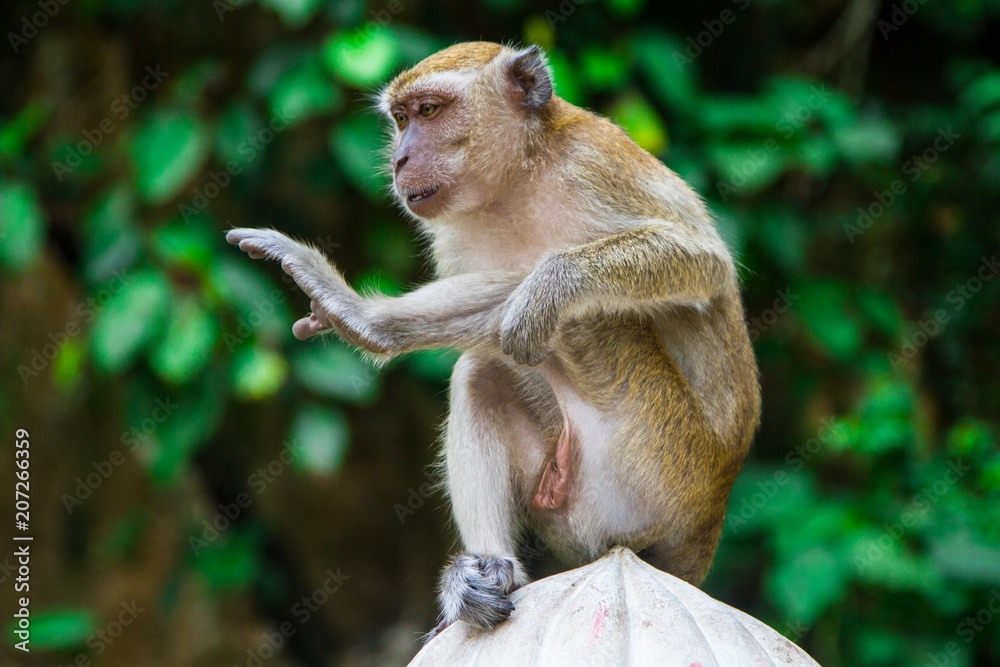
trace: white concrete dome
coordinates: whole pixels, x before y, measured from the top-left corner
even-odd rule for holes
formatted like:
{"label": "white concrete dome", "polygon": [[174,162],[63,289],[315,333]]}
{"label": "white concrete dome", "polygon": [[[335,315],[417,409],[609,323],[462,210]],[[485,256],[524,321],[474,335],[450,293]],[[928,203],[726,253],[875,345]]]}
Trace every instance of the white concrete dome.
{"label": "white concrete dome", "polygon": [[820,666],[802,650],[763,623],[712,598],[696,588],[643,562],[628,548],[617,547],[592,564],[535,582],[511,594],[516,608],[510,619],[487,633],[462,622],[455,623],[429,642],[411,662],[410,667],[749,667]]}

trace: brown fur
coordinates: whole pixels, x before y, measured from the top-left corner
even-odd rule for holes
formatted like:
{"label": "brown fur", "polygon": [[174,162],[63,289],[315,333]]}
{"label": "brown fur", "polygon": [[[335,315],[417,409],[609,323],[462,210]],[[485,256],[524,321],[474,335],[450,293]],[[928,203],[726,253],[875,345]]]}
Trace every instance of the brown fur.
{"label": "brown fur", "polygon": [[466,551],[445,570],[441,596],[445,623],[460,618],[487,628],[510,614],[509,591],[526,580],[515,552],[519,528],[529,526],[568,564],[587,562],[617,543],[629,546],[663,569],[696,584],[707,574],[721,533],[728,496],[757,428],[760,401],[757,368],[745,324],[734,263],[701,200],[679,177],[638,146],[617,125],[553,96],[543,55],[492,44],[471,42],[446,49],[398,76],[380,95],[382,111],[406,115],[390,145],[395,190],[404,208],[418,218],[429,236],[440,279],[402,298],[359,297],[318,253],[269,230],[233,230],[229,239],[253,255],[277,258],[313,300],[313,314],[296,324],[296,336],[307,337],[329,328],[381,359],[412,350],[451,346],[465,351],[455,369],[443,464],[456,522]]}

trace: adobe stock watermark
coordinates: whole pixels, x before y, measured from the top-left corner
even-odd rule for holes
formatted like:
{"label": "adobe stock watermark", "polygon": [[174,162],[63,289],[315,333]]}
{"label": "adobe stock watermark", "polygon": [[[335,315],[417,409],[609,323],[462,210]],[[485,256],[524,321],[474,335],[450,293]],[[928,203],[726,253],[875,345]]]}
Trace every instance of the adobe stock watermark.
{"label": "adobe stock watermark", "polygon": [[370,19],[362,26],[357,27],[353,32],[350,38],[352,45],[357,46],[370,39],[374,32],[389,25],[398,14],[402,13],[405,4],[411,0],[388,0],[381,9],[372,9],[369,13]]}
{"label": "adobe stock watermark", "polygon": [[[675,65],[682,70],[687,66],[691,64],[704,53],[725,30],[726,26],[730,25],[736,21],[737,14],[732,8],[723,8],[716,19],[708,19],[701,21],[706,30],[699,31],[695,36],[688,36],[685,41],[686,46],[683,52],[675,50],[672,57]],[[730,0],[740,13],[744,11],[751,5],[751,0]]]}
{"label": "adobe stock watermark", "polygon": [[92,659],[101,656],[135,621],[146,608],[139,606],[134,598],[129,602],[121,602],[121,609],[113,620],[109,621],[105,626],[87,637],[85,641],[86,646],[91,649],[91,653],[82,652],[77,654],[73,660],[64,667],[89,667],[94,664]]}
{"label": "adobe stock watermark", "polygon": [[59,13],[62,7],[68,4],[71,0],[39,0],[37,4],[38,10],[30,15],[23,15],[19,33],[9,32],[7,37],[14,54],[18,54],[21,47],[27,45],[30,40],[37,36],[42,29]]}
{"label": "adobe stock watermark", "polygon": [[593,2],[591,0],[561,0],[555,9],[550,9],[545,11],[544,16],[550,28],[554,29],[558,23],[566,21],[576,10],[579,6]]}
{"label": "adobe stock watermark", "polygon": [[746,149],[745,157],[729,181],[719,179],[716,183],[716,189],[723,202],[728,202],[731,195],[738,192],[759,170],[768,164],[770,156],[780,151],[782,143],[792,138],[796,132],[812,119],[834,94],[825,83],[811,85],[809,94],[803,102],[785,109],[776,124],[774,130],[777,135],[768,138],[757,148]]}
{"label": "adobe stock watermark", "polygon": [[72,515],[77,506],[81,506],[126,461],[125,451],[132,453],[148,440],[163,423],[176,413],[180,406],[169,397],[155,399],[154,406],[147,417],[121,434],[120,441],[126,450],[114,449],[106,458],[91,463],[92,471],[76,478],[73,494],[63,493],[61,499],[68,514]]}
{"label": "adobe stock watermark", "polygon": [[886,190],[873,192],[874,200],[866,207],[857,208],[858,216],[855,224],[845,223],[843,229],[849,242],[853,245],[856,238],[862,235],[893,206],[908,189],[907,180],[911,184],[920,180],[924,174],[939,159],[940,155],[952,147],[962,136],[953,130],[951,125],[946,128],[939,128],[938,133],[932,144],[919,154],[913,155],[902,166],[901,170],[906,179],[900,178],[893,181]]}
{"label": "adobe stock watermark", "polygon": [[[235,348],[252,337],[255,331],[259,328],[274,315],[277,305],[284,303],[287,299],[286,293],[275,287],[268,294],[266,298],[256,301],[249,314],[238,318],[235,333],[225,332],[223,336],[223,340],[229,352],[233,352]],[[293,280],[288,276],[289,281]]]}
{"label": "adobe stock watermark", "polygon": [[[984,606],[977,611],[975,615],[969,615],[956,625],[955,632],[963,641],[965,645],[970,644],[980,632],[990,625],[1000,612],[1000,590],[994,588],[990,592],[990,597]],[[953,659],[958,657],[964,650],[962,645],[955,641],[948,641],[940,652],[930,652],[926,655],[928,660],[923,667],[943,667],[968,664],[966,660],[957,661]]]}
{"label": "adobe stock watermark", "polygon": [[297,632],[299,628],[306,624],[343,586],[351,577],[341,572],[339,566],[335,572],[329,568],[324,573],[326,577],[321,585],[308,596],[304,596],[290,608],[290,612],[295,621],[284,621],[274,631],[262,633],[261,640],[256,647],[247,649],[244,663],[245,667],[260,667],[280,651]]}
{"label": "adobe stock watermark", "polygon": [[238,175],[257,158],[274,139],[279,134],[288,127],[295,117],[295,113],[286,112],[282,114],[277,113],[273,114],[266,127],[262,127],[239,143],[236,148],[239,158],[229,160],[222,170],[213,171],[202,181],[201,185],[191,189],[193,196],[189,202],[181,202],[178,206],[179,211],[185,222],[189,223],[210,205],[211,201],[217,197],[232,181],[233,177]]}
{"label": "adobe stock watermark", "polygon": [[253,503],[255,498],[261,494],[292,464],[301,445],[294,441],[286,440],[278,456],[249,475],[246,481],[247,487],[255,493],[252,497],[247,491],[239,492],[232,503],[218,503],[218,510],[214,516],[202,520],[200,535],[189,535],[188,540],[189,545],[196,557],[218,539]]}
{"label": "adobe stock watermark", "polygon": [[883,555],[909,531],[918,525],[934,505],[973,468],[960,459],[948,460],[944,473],[937,479],[921,488],[911,499],[900,515],[898,521],[891,523],[883,523],[882,532],[876,540],[870,542],[854,556],[854,566],[861,574],[877,564]]}
{"label": "adobe stock watermark", "polygon": [[900,3],[893,3],[891,6],[892,10],[888,20],[882,19],[877,21],[876,26],[879,30],[884,40],[888,41],[891,35],[896,32],[924,5],[927,0],[905,0]]}
{"label": "adobe stock watermark", "polygon": [[796,473],[802,470],[819,452],[823,447],[829,443],[837,423],[834,418],[829,416],[821,419],[816,434],[786,454],[785,463],[791,472],[783,469],[773,472],[768,479],[756,481],[756,491],[741,499],[739,505],[729,509],[724,529],[730,534],[734,534],[744,527],[785,487],[793,483]]}
{"label": "adobe stock watermark", "polygon": [[17,366],[17,371],[25,387],[31,380],[45,370],[70,340],[82,334],[85,326],[93,321],[97,315],[110,301],[119,292],[133,279],[132,275],[119,271],[115,271],[112,278],[92,296],[78,303],[75,312],[79,319],[69,320],[61,331],[47,333],[48,342],[40,348],[32,348],[28,355],[27,364],[22,363]]}
{"label": "adobe stock watermark", "polygon": [[[265,298],[255,301],[250,312],[237,318],[236,322],[237,326],[234,331],[226,331],[223,335],[223,341],[227,349],[231,353],[240,345],[250,339],[258,329],[264,325],[275,313],[278,305],[285,303],[288,295],[276,288],[269,291]],[[329,255],[336,249],[340,247],[339,243],[334,241],[331,234],[324,237],[318,237],[312,240],[312,246]],[[294,286],[298,292],[300,290],[290,275],[282,272],[281,281],[286,285]]]}
{"label": "adobe stock watermark", "polygon": [[82,131],[83,139],[74,145],[66,147],[63,159],[51,161],[51,167],[59,182],[83,163],[83,158],[90,155],[111,134],[117,129],[116,121],[124,121],[170,73],[162,71],[158,63],[155,67],[149,66],[144,69],[146,73],[139,83],[130,90],[116,98],[110,105],[110,114],[101,119],[96,126]]}
{"label": "adobe stock watermark", "polygon": [[405,503],[395,503],[393,509],[401,525],[405,524],[407,518],[417,513],[424,505],[427,500],[434,494],[440,483],[428,470],[424,472],[425,481],[420,484],[416,487],[410,487],[407,492],[407,497]]}
{"label": "adobe stock watermark", "polygon": [[902,340],[899,350],[888,353],[888,359],[892,370],[897,371],[916,356],[917,352],[942,333],[954,314],[960,312],[982,289],[985,283],[990,282],[1000,271],[1000,264],[995,253],[990,258],[983,256],[977,271],[965,281],[954,286],[944,298],[951,308],[940,308],[928,313],[924,318],[918,321],[916,330]]}
{"label": "adobe stock watermark", "polygon": [[780,315],[784,314],[791,308],[792,304],[801,297],[792,293],[790,287],[787,287],[783,290],[777,290],[777,295],[772,305],[768,308],[764,310],[758,315],[750,318],[748,323],[748,327],[751,342],[756,342],[760,335],[770,329],[778,320]]}
{"label": "adobe stock watermark", "polygon": [[232,12],[239,8],[243,7],[250,4],[250,0],[213,0],[212,7],[216,14],[220,22],[224,21],[227,14]]}

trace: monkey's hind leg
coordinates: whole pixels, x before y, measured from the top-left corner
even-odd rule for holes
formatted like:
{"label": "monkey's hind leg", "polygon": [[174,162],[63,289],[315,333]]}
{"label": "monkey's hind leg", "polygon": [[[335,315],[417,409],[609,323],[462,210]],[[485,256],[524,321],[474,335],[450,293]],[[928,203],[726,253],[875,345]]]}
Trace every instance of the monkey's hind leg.
{"label": "monkey's hind leg", "polygon": [[[520,489],[525,464],[541,468],[545,444],[540,432],[517,397],[510,371],[500,363],[466,353],[456,364],[451,385],[451,406],[445,442],[445,469],[454,518],[464,549],[447,566],[441,579],[440,598],[443,625],[462,620],[482,628],[490,628],[506,619],[513,610],[508,594],[527,582],[528,578],[516,554],[516,541],[526,502]],[[536,451],[535,460],[522,460]]]}

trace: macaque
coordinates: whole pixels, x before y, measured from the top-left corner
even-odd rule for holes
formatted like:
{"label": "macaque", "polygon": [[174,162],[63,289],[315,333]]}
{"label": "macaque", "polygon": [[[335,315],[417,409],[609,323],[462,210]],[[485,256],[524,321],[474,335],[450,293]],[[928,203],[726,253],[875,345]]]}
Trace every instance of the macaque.
{"label": "macaque", "polygon": [[747,332],[734,263],[701,199],[676,175],[611,122],[558,98],[544,57],[537,47],[520,50],[478,41],[451,46],[398,75],[379,95],[379,108],[395,126],[389,154],[394,194],[429,240],[438,279],[401,297],[359,296],[320,251],[268,229],[233,229],[226,238],[253,257],[275,259],[310,298],[312,313],[293,324],[294,336],[303,340],[330,330],[380,361],[419,349],[455,348],[463,352],[453,371],[443,457],[444,481],[463,548],[444,569],[440,590],[443,627],[459,619],[486,629],[504,621],[513,610],[508,594],[528,581],[517,551],[525,531],[534,531],[559,560],[572,567],[592,561],[617,544],[627,546],[658,567],[697,586],[706,577],[722,531],[727,500],[759,422],[759,374]]}

